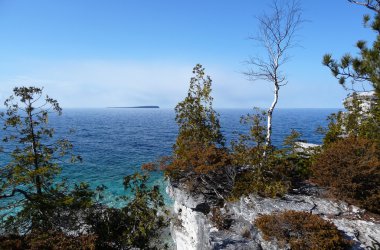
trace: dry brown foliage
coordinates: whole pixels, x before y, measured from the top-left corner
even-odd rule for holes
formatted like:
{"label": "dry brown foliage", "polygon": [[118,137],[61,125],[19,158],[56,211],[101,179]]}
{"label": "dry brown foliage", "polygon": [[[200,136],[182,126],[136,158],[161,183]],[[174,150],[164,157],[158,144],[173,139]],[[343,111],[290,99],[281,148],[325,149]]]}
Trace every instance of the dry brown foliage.
{"label": "dry brown foliage", "polygon": [[170,156],[165,156],[158,158],[156,161],[152,162],[145,163],[141,166],[142,170],[145,170],[150,172],[155,171],[162,171],[166,169],[171,163],[172,161],[172,157]]}
{"label": "dry brown foliage", "polygon": [[380,154],[379,145],[372,141],[365,139],[350,137],[333,143],[320,154],[313,163],[311,169],[313,174],[312,181],[322,186],[329,188],[332,194],[338,198],[341,198],[349,202],[367,209],[376,213],[380,213]]}
{"label": "dry brown foliage", "polygon": [[208,145],[206,146],[196,142],[189,142],[186,148],[181,152],[181,157],[175,157],[170,165],[169,164],[165,170],[170,177],[173,177],[181,172],[201,174],[206,174],[213,171],[230,164],[229,154],[225,148],[219,148],[214,145]]}
{"label": "dry brown foliage", "polygon": [[94,250],[95,248],[96,236],[92,235],[73,236],[69,236],[62,233],[52,232],[43,233],[39,232],[35,232],[24,236],[12,236],[14,235],[0,237],[0,249],[7,250],[22,250],[27,249],[36,250],[40,249],[49,250]]}
{"label": "dry brown foliage", "polygon": [[235,168],[231,166],[230,156],[228,151],[225,147],[220,148],[214,145],[206,145],[193,141],[187,143],[185,147],[180,147],[175,155],[168,157],[163,157],[153,162],[142,165],[143,170],[152,171],[162,170],[169,179],[173,185],[180,185],[185,188],[191,193],[196,194],[201,194],[207,198],[210,203],[218,203],[225,199],[232,190],[235,177]]}
{"label": "dry brown foliage", "polygon": [[227,215],[222,213],[219,207],[213,207],[211,210],[211,217],[210,219],[211,221],[215,226],[218,230],[225,230],[229,229],[232,223],[232,219]]}
{"label": "dry brown foliage", "polygon": [[279,214],[264,215],[255,220],[255,224],[261,231],[264,235],[264,240],[274,240],[276,238],[281,247],[288,243],[293,250],[309,249],[320,250],[327,249],[325,250],[336,249],[336,250],[349,248],[350,242],[344,239],[340,232],[333,223],[324,220],[318,216],[307,212],[289,211],[278,213]]}

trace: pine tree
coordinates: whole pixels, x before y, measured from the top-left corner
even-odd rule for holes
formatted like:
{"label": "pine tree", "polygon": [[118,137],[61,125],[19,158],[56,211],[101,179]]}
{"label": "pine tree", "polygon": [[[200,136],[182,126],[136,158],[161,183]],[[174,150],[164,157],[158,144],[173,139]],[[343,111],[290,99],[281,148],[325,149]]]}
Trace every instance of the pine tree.
{"label": "pine tree", "polygon": [[[63,182],[59,183],[54,183],[56,177],[61,171],[60,162],[67,160],[74,162],[81,159],[71,153],[72,145],[68,140],[64,139],[54,140],[54,129],[48,126],[49,114],[54,113],[61,115],[62,110],[57,101],[47,96],[43,97],[43,89],[34,87],[17,87],[13,89],[14,94],[5,101],[6,111],[1,113],[0,116],[4,123],[4,128],[5,136],[2,141],[7,145],[4,150],[9,151],[11,158],[8,164],[0,168],[0,200],[3,200],[2,204],[6,204],[6,209],[17,207],[24,208],[18,214],[18,219],[31,222],[30,226],[35,227],[39,226],[44,227],[53,219],[49,213],[55,210],[54,206],[60,204],[73,204],[75,197],[68,197],[64,194],[67,188]],[[85,198],[76,197],[87,203],[91,202],[90,196],[93,194],[90,191]],[[81,185],[76,187],[76,191],[88,191],[88,185]],[[5,216],[3,220],[14,218]]]}
{"label": "pine tree", "polygon": [[332,58],[332,54],[326,54],[323,59],[323,64],[329,68],[334,76],[338,79],[340,84],[347,90],[355,92],[358,91],[357,85],[360,84],[360,88],[363,84],[368,84],[375,94],[374,104],[370,111],[372,120],[374,121],[362,123],[367,127],[361,131],[366,131],[365,137],[375,139],[380,141],[380,106],[379,102],[380,94],[380,0],[371,0],[361,1],[349,0],[349,2],[367,7],[367,8],[375,13],[372,18],[368,15],[364,15],[364,25],[372,30],[376,34],[376,38],[371,47],[363,40],[358,41],[356,45],[360,52],[358,56],[354,57],[349,54],[344,55],[339,61]]}

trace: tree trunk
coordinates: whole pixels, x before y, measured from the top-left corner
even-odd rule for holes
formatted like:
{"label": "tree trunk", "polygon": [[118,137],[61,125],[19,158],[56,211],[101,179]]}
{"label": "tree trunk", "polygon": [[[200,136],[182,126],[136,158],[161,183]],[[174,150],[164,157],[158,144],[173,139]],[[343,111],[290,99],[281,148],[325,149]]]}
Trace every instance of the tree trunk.
{"label": "tree trunk", "polygon": [[[38,159],[37,145],[35,135],[33,122],[32,105],[30,101],[29,100],[28,109],[28,114],[30,130],[30,134],[32,138],[32,146],[34,157],[34,164],[35,170],[38,170],[39,166]],[[40,175],[36,175],[35,179],[36,181],[36,188],[37,194],[41,195],[42,193],[42,182],[41,177]]]}
{"label": "tree trunk", "polygon": [[278,101],[279,86],[276,82],[275,84],[274,99],[272,104],[268,111],[267,117],[268,115],[267,124],[267,131],[266,140],[266,144],[268,147],[271,143],[272,127],[272,117],[274,109]]}

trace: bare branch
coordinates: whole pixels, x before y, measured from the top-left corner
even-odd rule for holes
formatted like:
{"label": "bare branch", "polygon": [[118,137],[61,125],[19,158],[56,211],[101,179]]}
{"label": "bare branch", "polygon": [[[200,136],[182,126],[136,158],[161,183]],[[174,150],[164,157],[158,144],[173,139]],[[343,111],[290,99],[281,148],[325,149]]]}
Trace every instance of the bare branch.
{"label": "bare branch", "polygon": [[363,1],[351,0],[347,0],[351,3],[367,7],[367,8],[379,13],[380,11],[380,0],[371,0]]}
{"label": "bare branch", "polygon": [[280,87],[284,86],[288,83],[286,79],[286,75],[281,71],[282,66],[289,61],[290,57],[287,53],[293,47],[297,46],[295,39],[296,33],[303,22],[299,0],[285,1],[273,0],[271,7],[273,13],[269,14],[264,13],[261,17],[257,17],[259,28],[258,35],[249,38],[255,40],[264,50],[266,57],[251,57],[247,62],[250,67],[250,69],[243,73],[250,81],[263,80],[272,83],[275,88],[274,94],[275,94],[274,100],[268,111],[267,144],[270,145],[272,113],[278,101],[278,95]]}

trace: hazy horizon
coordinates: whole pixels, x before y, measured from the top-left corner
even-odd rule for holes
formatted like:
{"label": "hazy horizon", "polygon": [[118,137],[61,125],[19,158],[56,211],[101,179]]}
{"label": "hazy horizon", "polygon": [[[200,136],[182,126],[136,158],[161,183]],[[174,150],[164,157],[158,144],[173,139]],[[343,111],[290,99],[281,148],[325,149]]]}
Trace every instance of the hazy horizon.
{"label": "hazy horizon", "polygon": [[[15,1],[0,1],[1,56],[0,65],[0,104],[11,94],[14,86],[44,86],[46,93],[59,101],[64,108],[100,108],[112,106],[128,106],[157,105],[163,108],[172,108],[186,96],[193,65],[201,63],[213,80],[214,107],[219,108],[233,108],[268,107],[273,99],[271,85],[263,82],[249,82],[242,73],[248,67],[242,62],[262,51],[248,38],[257,32],[257,20],[253,17],[268,10],[269,0],[264,2],[251,0],[233,1],[196,1],[186,2],[170,0],[164,2],[144,1],[83,1],[13,0]],[[351,4],[346,0],[332,1],[322,0],[318,1],[302,1],[306,21],[300,31],[298,39],[301,46],[289,51],[293,58],[284,68],[289,78],[289,84],[280,90],[278,108],[341,108],[343,100],[347,94],[321,62],[324,53],[332,53],[335,59],[348,52],[356,55],[355,43],[361,39],[372,41],[374,34],[362,26],[362,15],[369,12],[364,8]]]}

